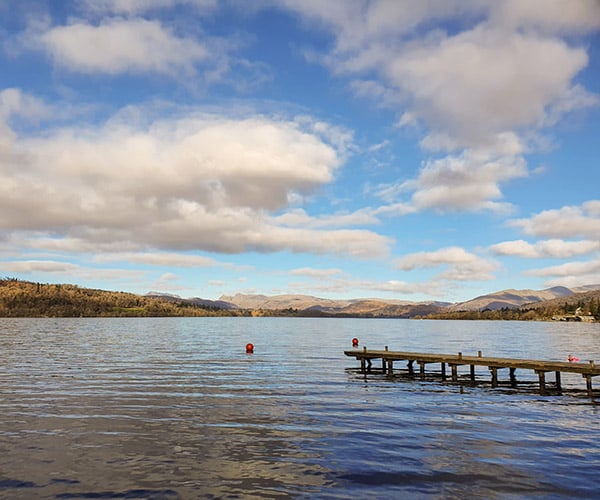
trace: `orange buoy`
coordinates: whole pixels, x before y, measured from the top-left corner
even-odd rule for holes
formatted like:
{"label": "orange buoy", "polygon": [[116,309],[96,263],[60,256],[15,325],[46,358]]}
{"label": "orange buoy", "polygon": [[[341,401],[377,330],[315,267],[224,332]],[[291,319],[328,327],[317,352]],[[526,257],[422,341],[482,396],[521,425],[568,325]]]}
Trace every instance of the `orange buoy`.
{"label": "orange buoy", "polygon": [[247,343],[246,346],[246,353],[253,353],[254,349],[254,345],[251,343]]}
{"label": "orange buoy", "polygon": [[357,338],[353,338],[352,341],[352,345],[353,347],[357,347],[359,344],[359,339]]}

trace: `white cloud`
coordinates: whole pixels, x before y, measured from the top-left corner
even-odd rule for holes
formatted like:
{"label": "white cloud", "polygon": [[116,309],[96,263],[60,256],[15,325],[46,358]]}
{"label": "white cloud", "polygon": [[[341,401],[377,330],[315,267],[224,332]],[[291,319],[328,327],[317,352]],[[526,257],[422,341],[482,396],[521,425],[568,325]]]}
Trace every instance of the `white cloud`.
{"label": "white cloud", "polygon": [[115,74],[125,72],[156,72],[165,74],[183,72],[191,75],[194,71],[194,65],[207,59],[210,53],[207,47],[190,38],[181,38],[166,30],[159,22],[142,19],[111,19],[95,27],[83,22],[76,22],[67,26],[61,26],[50,29],[41,35],[41,41],[45,48],[52,56],[56,64],[77,72]]}
{"label": "white cloud", "polygon": [[527,271],[526,274],[539,277],[550,278],[545,282],[546,286],[579,286],[587,284],[595,284],[600,283],[600,260],[596,259],[591,261],[565,263],[561,265]]}
{"label": "white cloud", "polygon": [[578,34],[600,28],[600,4],[595,0],[579,0],[575,1],[569,0],[568,4],[563,0],[505,0],[498,2],[491,2],[492,12],[491,18],[493,23],[513,29],[523,28],[540,30],[548,34],[565,33],[573,33]]}
{"label": "white cloud", "polygon": [[[287,250],[295,252],[337,253],[362,258],[376,258],[387,254],[390,240],[369,231],[343,229],[328,231],[318,229],[335,222],[316,224],[316,228],[286,227],[268,214],[285,209],[293,192],[305,196],[332,180],[350,137],[339,129],[304,117],[296,122],[258,116],[231,118],[189,112],[185,115],[148,122],[115,118],[100,127],[65,128],[36,137],[16,139],[7,148],[0,165],[0,228],[6,231],[29,232],[29,238],[38,239],[41,245],[85,250],[91,246],[113,245],[113,251],[128,251],[149,248],[188,250],[195,249],[231,253],[253,250],[264,252]],[[342,224],[352,221],[350,216],[336,221]],[[69,239],[57,243],[56,234]]]}
{"label": "white cloud", "polygon": [[600,200],[592,200],[582,204],[581,206],[568,206],[557,209],[544,211],[537,214],[528,219],[518,219],[511,222],[510,225],[521,228],[525,234],[538,237],[557,238],[570,238],[581,237],[592,240],[600,240]]}
{"label": "white cloud", "polygon": [[401,258],[396,261],[396,268],[405,271],[411,271],[417,269],[421,269],[443,267],[447,268],[437,276],[438,279],[464,281],[481,281],[494,279],[492,274],[498,267],[496,263],[469,252],[459,247],[448,247],[436,251],[428,252],[420,252],[408,255]]}
{"label": "white cloud", "polygon": [[487,146],[497,134],[527,126],[535,126],[543,121],[547,106],[560,99],[569,91],[571,79],[588,63],[585,50],[571,48],[563,41],[492,30],[485,26],[480,26],[452,37],[444,37],[412,49],[399,56],[390,55],[386,72],[391,83],[408,95],[412,105],[412,113],[425,122],[433,133],[444,133],[455,139],[457,148]]}
{"label": "white cloud", "polygon": [[504,206],[491,201],[502,197],[498,182],[526,175],[526,170],[522,160],[513,158],[483,159],[474,157],[468,152],[460,157],[448,157],[428,163],[421,171],[417,182],[418,189],[413,195],[413,204],[420,209],[433,208],[451,210],[469,210],[487,208],[504,210]]}
{"label": "white cloud", "polygon": [[186,268],[205,267],[214,267],[218,263],[213,259],[201,256],[185,254],[160,252],[162,253],[105,253],[99,254],[94,257],[94,261],[99,263],[114,262],[125,262],[148,265]]}
{"label": "white cloud", "polygon": [[490,210],[496,212],[506,212],[512,210],[509,204],[494,201],[503,197],[499,184],[515,178],[526,176],[527,172],[523,159],[519,156],[506,155],[493,157],[484,151],[467,150],[458,156],[450,156],[427,162],[414,180],[395,185],[381,187],[379,195],[390,202],[404,192],[412,192],[411,206],[416,210],[436,209],[442,211],[459,211]]}
{"label": "white cloud", "polygon": [[324,279],[341,274],[343,272],[339,269],[326,269],[304,268],[290,270],[290,274],[296,276],[303,276],[316,279]]}
{"label": "white cloud", "polygon": [[203,11],[209,11],[215,8],[217,4],[217,0],[80,0],[79,3],[82,9],[91,13],[104,14],[138,14],[156,9],[164,9],[174,7],[180,5],[186,5],[194,7]]}
{"label": "white cloud", "polygon": [[527,258],[570,258],[578,255],[582,255],[600,250],[600,241],[585,240],[577,241],[567,241],[554,239],[533,243],[529,243],[523,240],[508,241],[493,245],[489,248],[494,254],[502,256],[517,256]]}
{"label": "white cloud", "polygon": [[290,227],[317,228],[334,227],[346,227],[360,225],[369,225],[378,224],[379,220],[375,217],[370,209],[362,209],[352,213],[347,213],[319,216],[310,216],[304,209],[294,209],[286,212],[273,218],[273,222],[279,225]]}
{"label": "white cloud", "polygon": [[7,121],[14,117],[24,118],[30,121],[35,121],[49,117],[53,110],[52,107],[47,105],[41,100],[16,88],[8,88],[0,91],[0,120]]}
{"label": "white cloud", "polygon": [[371,295],[380,293],[389,294],[400,294],[404,295],[423,294],[430,296],[435,296],[442,297],[444,288],[442,284],[438,281],[419,283],[411,283],[398,280],[377,281],[371,280],[345,279],[323,276],[320,280],[306,284],[305,282],[291,283],[288,285],[295,290],[305,290],[309,293],[330,294],[341,294],[346,295],[351,292],[355,297],[364,294]]}
{"label": "white cloud", "polygon": [[5,273],[20,273],[24,274],[41,273],[49,274],[57,276],[76,276],[80,279],[87,279],[113,281],[125,279],[135,279],[143,277],[145,273],[144,271],[120,269],[92,268],[86,267],[71,263],[62,261],[42,260],[13,260],[15,261],[0,262],[0,270]]}
{"label": "white cloud", "polygon": [[[369,98],[398,111],[397,126],[424,125],[423,150],[450,154],[447,158],[430,159],[417,178],[402,187],[417,187],[412,201],[415,209],[507,211],[510,205],[496,201],[502,197],[501,183],[528,174],[523,155],[545,143],[538,132],[556,123],[567,113],[598,104],[599,99],[573,80],[588,63],[586,49],[560,39],[561,35],[577,34],[599,28],[600,4],[591,0],[573,0],[567,10],[563,1],[458,2],[454,1],[391,2],[383,0],[361,1],[298,2],[291,0],[284,4],[307,20],[316,21],[334,35],[334,46],[319,59],[335,73],[355,77],[351,85],[358,95]],[[473,151],[487,154],[498,166],[491,169],[489,162],[472,161]],[[439,29],[439,19],[454,22],[458,31],[450,34]],[[465,183],[457,189],[458,178]],[[429,182],[435,176],[436,184]]]}

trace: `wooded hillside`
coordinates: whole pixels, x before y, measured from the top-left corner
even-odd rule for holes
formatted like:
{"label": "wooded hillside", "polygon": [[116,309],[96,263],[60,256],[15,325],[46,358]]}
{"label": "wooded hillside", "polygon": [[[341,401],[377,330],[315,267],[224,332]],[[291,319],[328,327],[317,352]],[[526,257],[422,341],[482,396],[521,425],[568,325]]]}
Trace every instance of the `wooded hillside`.
{"label": "wooded hillside", "polygon": [[152,297],[146,297],[130,293],[89,289],[67,284],[44,284],[22,281],[12,278],[0,279],[0,317],[116,317],[133,316],[137,317],[188,316],[219,316],[248,315],[244,310],[226,310],[200,306],[184,300],[176,301]]}

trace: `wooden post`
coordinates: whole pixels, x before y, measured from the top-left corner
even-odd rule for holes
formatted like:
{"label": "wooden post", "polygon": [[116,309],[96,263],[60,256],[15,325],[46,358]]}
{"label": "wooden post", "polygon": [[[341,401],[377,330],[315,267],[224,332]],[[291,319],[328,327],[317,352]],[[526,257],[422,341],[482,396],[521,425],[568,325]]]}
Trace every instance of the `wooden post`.
{"label": "wooden post", "polygon": [[475,381],[475,365],[470,365],[470,377],[471,381]]}
{"label": "wooden post", "polygon": [[[591,373],[590,375],[586,375],[586,384],[589,397],[593,400],[594,399],[593,394],[592,382],[592,378]],[[589,362],[591,370],[595,368],[595,365],[594,360],[590,360]]]}
{"label": "wooden post", "polygon": [[452,380],[453,382],[457,382],[458,380],[457,366],[456,364],[452,364],[451,366],[452,372]]}
{"label": "wooden post", "polygon": [[482,358],[480,357],[482,357],[482,352],[480,349],[478,352],[478,357]]}
{"label": "wooden post", "polygon": [[414,360],[408,360],[407,366],[408,368],[409,373],[412,377],[414,374],[414,370],[413,366]]}
{"label": "wooden post", "polygon": [[445,362],[441,362],[441,372],[442,380],[446,380],[446,364]]}
{"label": "wooden post", "polygon": [[420,369],[420,375],[422,379],[425,375],[425,362],[421,361],[419,361]]}
{"label": "wooden post", "polygon": [[[386,361],[385,357],[382,356],[382,371],[385,375],[386,371]],[[385,349],[385,351],[388,351],[388,347],[386,344]]]}
{"label": "wooden post", "polygon": [[562,390],[561,383],[561,372],[559,371],[555,371],[555,375],[556,387],[559,392]]}
{"label": "wooden post", "polygon": [[586,384],[587,388],[588,396],[593,399],[592,377],[592,376],[588,374],[587,374],[582,375],[586,378]]}
{"label": "wooden post", "polygon": [[516,368],[510,368],[510,378],[511,386],[514,387],[516,386],[516,375],[515,377]]}
{"label": "wooden post", "polygon": [[497,369],[496,367],[489,367],[489,369],[491,373],[492,378],[491,383],[493,388],[497,387],[498,384]]}
{"label": "wooden post", "polygon": [[537,371],[538,376],[539,378],[540,390],[540,394],[545,394],[545,372],[543,371]]}
{"label": "wooden post", "polygon": [[388,361],[388,374],[393,374],[393,361],[394,360],[390,359]]}
{"label": "wooden post", "polygon": [[365,358],[361,358],[360,360],[361,372],[364,373],[366,372],[366,365]]}

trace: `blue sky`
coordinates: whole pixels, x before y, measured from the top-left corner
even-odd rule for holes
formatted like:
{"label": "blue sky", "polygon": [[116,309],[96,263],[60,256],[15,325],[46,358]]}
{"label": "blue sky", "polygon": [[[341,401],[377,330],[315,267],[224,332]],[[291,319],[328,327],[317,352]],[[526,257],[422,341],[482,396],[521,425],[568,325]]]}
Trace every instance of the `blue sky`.
{"label": "blue sky", "polygon": [[163,0],[3,0],[0,4],[0,274],[26,280],[145,293],[151,290],[213,299],[230,293],[307,294],[331,298],[379,297],[388,299],[460,301],[501,289],[600,284],[600,4],[594,0],[269,1]]}

